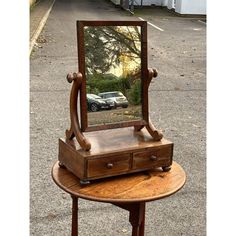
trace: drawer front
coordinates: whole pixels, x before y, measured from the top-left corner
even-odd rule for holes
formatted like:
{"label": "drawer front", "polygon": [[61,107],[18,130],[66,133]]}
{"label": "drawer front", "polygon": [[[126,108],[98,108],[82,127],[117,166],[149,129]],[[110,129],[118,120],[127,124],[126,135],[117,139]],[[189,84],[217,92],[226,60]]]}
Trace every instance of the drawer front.
{"label": "drawer front", "polygon": [[172,146],[168,146],[160,149],[156,149],[151,151],[146,151],[134,153],[133,158],[133,169],[143,169],[155,167],[161,167],[168,166],[172,164]]}
{"label": "drawer front", "polygon": [[88,177],[90,178],[92,177],[107,176],[111,175],[125,172],[129,170],[130,168],[130,154],[127,154],[123,155],[99,158],[91,160],[88,160]]}

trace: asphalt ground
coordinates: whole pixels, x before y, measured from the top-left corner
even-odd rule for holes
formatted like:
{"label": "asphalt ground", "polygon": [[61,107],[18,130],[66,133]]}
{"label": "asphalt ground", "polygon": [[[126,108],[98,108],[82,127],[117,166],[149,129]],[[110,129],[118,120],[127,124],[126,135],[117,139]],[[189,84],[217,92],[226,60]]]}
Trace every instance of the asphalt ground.
{"label": "asphalt ground", "polygon": [[37,2],[33,5],[30,11],[30,39],[32,39],[34,34],[35,34],[39,26],[42,19],[50,7],[53,1],[54,0],[41,0]]}
{"label": "asphalt ground", "polygon": [[[145,235],[150,236],[201,236],[206,235],[206,25],[195,18],[179,17],[161,8],[151,9],[139,9],[132,15],[116,7],[108,1],[104,0],[56,0],[50,14],[46,24],[38,39],[38,46],[34,47],[30,59],[30,235],[44,236],[48,235],[59,236],[70,235],[71,223],[71,197],[55,185],[51,177],[51,167],[57,159],[58,151],[58,138],[64,137],[65,130],[69,127],[69,96],[71,85],[66,80],[66,73],[77,71],[76,20],[136,20],[140,17],[163,30],[163,32],[151,25],[148,26],[148,66],[158,68],[159,76],[150,84],[149,99],[150,116],[155,126],[162,129],[165,137],[174,142],[174,159],[185,169],[187,176],[187,183],[181,191],[165,199],[147,203],[146,216]],[[128,213],[123,210],[109,204],[93,202],[79,199],[79,235],[88,236],[104,236],[113,235],[118,236],[131,235],[131,227],[128,221]]]}
{"label": "asphalt ground", "polygon": [[54,0],[38,0],[32,7],[31,5],[30,14],[30,25],[29,30],[30,30],[29,34],[30,38],[30,55],[34,45],[37,45],[37,39],[41,40],[38,38],[46,22],[54,3]]}

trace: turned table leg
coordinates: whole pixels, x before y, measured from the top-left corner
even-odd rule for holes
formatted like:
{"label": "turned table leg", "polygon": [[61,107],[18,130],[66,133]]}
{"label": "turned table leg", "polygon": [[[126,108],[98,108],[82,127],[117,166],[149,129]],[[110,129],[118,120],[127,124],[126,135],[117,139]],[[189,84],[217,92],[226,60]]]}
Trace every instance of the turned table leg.
{"label": "turned table leg", "polygon": [[72,200],[72,226],[71,235],[74,236],[78,236],[78,198],[72,195],[71,194]]}
{"label": "turned table leg", "polygon": [[144,236],[145,220],[145,202],[139,202],[137,203],[112,203],[115,205],[123,209],[128,210],[130,214],[129,216],[129,220],[132,226],[132,236]]}
{"label": "turned table leg", "polygon": [[142,218],[139,228],[139,234],[140,236],[144,236],[145,222],[145,202],[143,202],[141,206],[142,210],[141,208],[141,212],[142,216],[141,214],[141,220]]}

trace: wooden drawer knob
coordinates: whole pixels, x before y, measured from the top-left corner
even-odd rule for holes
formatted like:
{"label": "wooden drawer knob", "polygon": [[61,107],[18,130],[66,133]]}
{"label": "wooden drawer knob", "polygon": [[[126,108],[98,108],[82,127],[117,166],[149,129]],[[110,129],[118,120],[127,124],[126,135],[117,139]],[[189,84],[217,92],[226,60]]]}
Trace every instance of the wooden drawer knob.
{"label": "wooden drawer knob", "polygon": [[151,161],[156,161],[157,160],[157,156],[152,155],[150,158]]}
{"label": "wooden drawer knob", "polygon": [[113,168],[113,163],[108,163],[107,166],[108,170],[109,169]]}

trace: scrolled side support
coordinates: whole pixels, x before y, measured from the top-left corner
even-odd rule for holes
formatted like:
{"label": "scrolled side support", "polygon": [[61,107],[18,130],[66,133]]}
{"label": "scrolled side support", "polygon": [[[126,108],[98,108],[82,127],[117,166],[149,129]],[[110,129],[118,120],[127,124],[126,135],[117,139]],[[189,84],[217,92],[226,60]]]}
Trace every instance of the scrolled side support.
{"label": "scrolled side support", "polygon": [[[163,133],[162,135],[161,131],[157,130],[149,119],[148,124],[145,125],[146,128],[150,135],[152,136],[154,140],[158,141],[162,139],[163,137]],[[148,88],[151,82],[152,78],[153,78],[157,77],[158,73],[158,71],[154,68],[149,68],[148,70],[147,87]],[[137,126],[136,128],[135,126],[135,131],[139,131],[145,126]]]}
{"label": "scrolled side support", "polygon": [[67,77],[67,81],[70,83],[74,82],[73,83],[70,96],[70,114],[71,126],[69,130],[66,130],[66,138],[70,140],[72,140],[75,136],[76,138],[76,139],[82,148],[83,149],[87,151],[89,151],[91,148],[91,144],[84,136],[81,131],[78,116],[77,105],[78,97],[78,93],[81,88],[82,80],[82,74],[80,73],[74,73],[72,74],[68,74]]}

